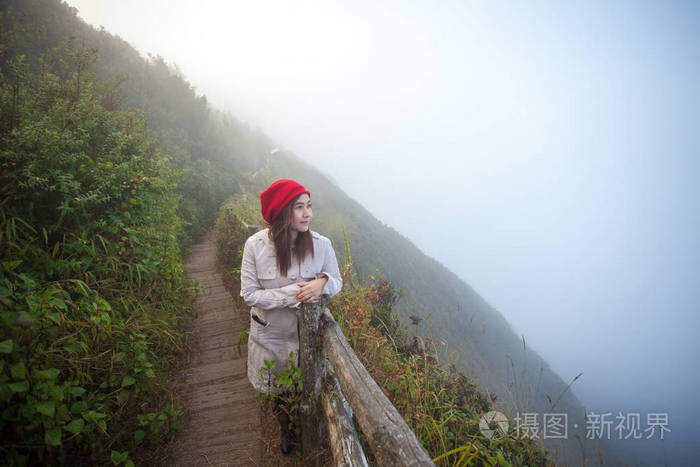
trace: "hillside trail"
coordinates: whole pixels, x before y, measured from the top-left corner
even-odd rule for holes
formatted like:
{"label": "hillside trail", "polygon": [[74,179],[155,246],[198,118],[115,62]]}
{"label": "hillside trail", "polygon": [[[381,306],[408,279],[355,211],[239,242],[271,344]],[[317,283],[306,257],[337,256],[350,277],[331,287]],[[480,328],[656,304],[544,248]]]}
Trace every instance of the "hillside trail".
{"label": "hillside trail", "polygon": [[192,246],[192,254],[186,259],[185,269],[189,278],[197,281],[206,291],[197,298],[194,305],[197,315],[192,327],[193,350],[189,367],[183,376],[183,396],[188,414],[187,421],[172,448],[169,465],[262,465],[263,443],[259,397],[248,381],[246,370],[247,346],[238,344],[241,333],[248,326],[248,314],[236,309],[235,302],[224,286],[221,276],[216,269],[216,250],[213,231],[208,233],[202,242]]}

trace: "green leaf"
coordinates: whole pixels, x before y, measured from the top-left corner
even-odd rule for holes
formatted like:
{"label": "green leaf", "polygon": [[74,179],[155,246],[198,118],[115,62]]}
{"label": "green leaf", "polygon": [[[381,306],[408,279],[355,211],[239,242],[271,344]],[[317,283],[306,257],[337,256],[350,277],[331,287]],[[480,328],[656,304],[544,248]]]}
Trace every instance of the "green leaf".
{"label": "green leaf", "polygon": [[5,270],[9,272],[15,269],[18,265],[22,263],[22,261],[20,260],[16,260],[12,261],[5,261],[2,263]]}
{"label": "green leaf", "polygon": [[87,410],[87,403],[83,401],[81,401],[72,404],[70,410],[71,413],[77,415],[77,414],[81,414]]}
{"label": "green leaf", "polygon": [[[58,325],[60,325],[62,321],[61,322],[61,317],[59,313],[55,312],[51,312],[46,315],[51,321]],[[64,307],[65,309],[65,305],[64,303]]]}
{"label": "green leaf", "polygon": [[126,466],[124,467],[134,467],[134,465],[133,461],[129,460],[127,460],[124,465]]}
{"label": "green leaf", "polygon": [[121,385],[122,387],[126,387],[134,384],[136,381],[132,376],[128,375],[124,377],[124,378]]}
{"label": "green leaf", "polygon": [[145,432],[142,430],[138,430],[134,432],[134,439],[137,444],[141,442],[144,438],[145,436]]}
{"label": "green leaf", "polygon": [[64,347],[65,350],[70,353],[77,354],[86,353],[84,348],[83,347],[80,343],[75,342],[69,344]]}
{"label": "green leaf", "polygon": [[74,434],[79,434],[82,430],[84,426],[84,422],[82,418],[78,418],[71,421],[71,422],[64,426],[64,429]]}
{"label": "green leaf", "polygon": [[120,405],[127,401],[128,400],[130,396],[130,392],[128,391],[122,391],[118,394],[117,399],[117,401]]}
{"label": "green leaf", "polygon": [[50,417],[53,417],[55,412],[55,405],[54,401],[43,401],[45,402],[41,402],[36,405],[36,409],[38,412]]}
{"label": "green leaf", "polygon": [[59,369],[52,368],[47,370],[33,370],[33,374],[35,378],[40,379],[53,380],[57,378],[60,373]]}
{"label": "green leaf", "polygon": [[61,446],[61,427],[54,427],[45,432],[45,444],[52,446]]}
{"label": "green leaf", "polygon": [[103,420],[97,420],[96,423],[101,429],[104,433],[105,432],[107,431],[106,422]]}
{"label": "green leaf", "polygon": [[29,382],[27,381],[20,381],[22,382],[18,382],[9,384],[9,388],[14,392],[23,392],[28,390],[29,388]]}
{"label": "green leaf", "polygon": [[148,368],[145,372],[144,374],[149,378],[155,378],[156,375],[152,369]]}
{"label": "green leaf", "polygon": [[55,258],[59,248],[61,244],[58,241],[53,248],[52,257]]}
{"label": "green leaf", "polygon": [[82,414],[83,418],[88,422],[95,421],[99,420],[107,416],[106,414],[97,412],[93,410],[91,410],[87,412]]}
{"label": "green leaf", "polygon": [[75,386],[71,388],[71,394],[76,397],[81,395],[87,391],[84,388],[76,386]]}
{"label": "green leaf", "polygon": [[13,348],[13,339],[9,339],[2,342],[0,342],[0,353],[5,354],[9,354],[12,352]]}
{"label": "green leaf", "polygon": [[125,451],[121,453],[117,451],[112,450],[110,458],[114,465],[119,465],[125,461],[127,460],[129,452]]}
{"label": "green leaf", "polygon": [[[67,305],[66,304],[63,300],[57,298],[53,298],[48,301],[49,306],[54,306],[62,310],[66,310],[67,309]],[[54,315],[60,319],[60,315],[58,313],[54,313]],[[61,323],[56,323],[59,324]]]}
{"label": "green leaf", "polygon": [[12,366],[10,371],[13,378],[20,380],[22,380],[26,378],[26,368],[23,362],[19,362]]}
{"label": "green leaf", "polygon": [[67,405],[65,404],[61,404],[61,405],[56,407],[56,417],[58,417],[63,421],[67,419],[69,415],[69,411]]}

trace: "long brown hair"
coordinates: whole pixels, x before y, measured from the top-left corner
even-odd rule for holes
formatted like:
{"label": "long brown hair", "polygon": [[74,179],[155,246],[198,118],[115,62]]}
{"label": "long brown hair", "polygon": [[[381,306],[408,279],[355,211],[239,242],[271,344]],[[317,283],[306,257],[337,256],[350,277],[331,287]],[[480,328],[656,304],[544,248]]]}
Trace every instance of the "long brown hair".
{"label": "long brown hair", "polygon": [[294,254],[300,264],[309,253],[313,259],[314,253],[313,242],[310,229],[304,232],[299,232],[293,245],[291,243],[291,226],[294,204],[301,195],[299,195],[286,205],[269,226],[269,230],[268,234],[275,247],[277,267],[282,277],[286,276],[288,271],[291,266],[292,252],[292,247],[294,247]]}

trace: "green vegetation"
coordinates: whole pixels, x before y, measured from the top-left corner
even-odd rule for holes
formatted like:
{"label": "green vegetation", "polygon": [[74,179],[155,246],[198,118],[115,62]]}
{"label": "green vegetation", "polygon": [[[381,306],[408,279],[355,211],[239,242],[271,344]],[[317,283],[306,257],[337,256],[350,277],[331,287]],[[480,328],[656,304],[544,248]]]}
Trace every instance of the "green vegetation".
{"label": "green vegetation", "polygon": [[400,323],[392,308],[399,296],[390,281],[369,276],[363,283],[353,276],[351,262],[344,267],[344,275],[347,285],[331,303],[329,307],[358,356],[370,373],[402,415],[431,456],[441,465],[466,465],[472,462],[476,465],[520,466],[553,465],[542,448],[533,440],[516,436],[514,427],[504,438],[489,440],[480,433],[479,422],[482,415],[493,408],[491,401],[496,397],[481,393],[474,382],[452,365],[440,364],[437,344],[427,337],[412,335]]}
{"label": "green vegetation", "polygon": [[180,424],[180,413],[170,405],[164,380],[186,338],[181,328],[189,302],[177,239],[183,224],[177,214],[176,177],[141,116],[131,112],[105,109],[97,85],[85,71],[95,52],[74,47],[72,41],[41,56],[40,63],[53,65],[36,75],[20,55],[8,61],[0,89],[3,127],[0,133],[2,204],[0,208],[0,289],[3,355],[0,388],[4,457],[11,463],[96,461],[108,455],[117,463],[129,463],[128,453],[147,437],[152,442]]}
{"label": "green vegetation", "polygon": [[215,240],[217,247],[217,256],[218,260],[226,269],[230,273],[232,269],[235,269],[236,281],[240,276],[240,269],[242,258],[242,248],[249,234],[238,219],[243,220],[250,225],[261,225],[262,221],[259,214],[260,210],[254,211],[255,204],[251,202],[245,197],[238,195],[227,200],[227,201],[220,210],[215,226],[217,235]]}

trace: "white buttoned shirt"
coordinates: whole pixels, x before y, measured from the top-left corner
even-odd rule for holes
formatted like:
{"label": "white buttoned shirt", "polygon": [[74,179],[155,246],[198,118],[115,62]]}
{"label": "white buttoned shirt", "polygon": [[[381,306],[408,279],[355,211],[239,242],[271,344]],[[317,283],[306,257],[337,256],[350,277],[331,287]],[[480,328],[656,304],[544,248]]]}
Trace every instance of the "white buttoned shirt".
{"label": "white buttoned shirt", "polygon": [[[248,344],[248,377],[252,385],[260,392],[276,392],[274,372],[279,372],[288,367],[289,353],[293,353],[295,363],[297,359],[299,344],[297,326],[296,307],[300,304],[296,297],[298,283],[309,281],[325,275],[328,279],[322,293],[333,296],[341,290],[342,282],[335,253],[329,239],[315,232],[311,232],[314,249],[314,257],[308,256],[300,263],[293,255],[291,265],[286,276],[282,277],[277,267],[274,245],[268,236],[269,229],[263,229],[247,239],[244,248],[241,269],[241,295],[247,305],[251,307],[250,312],[251,317]],[[265,362],[275,360],[272,372],[259,373]]]}

